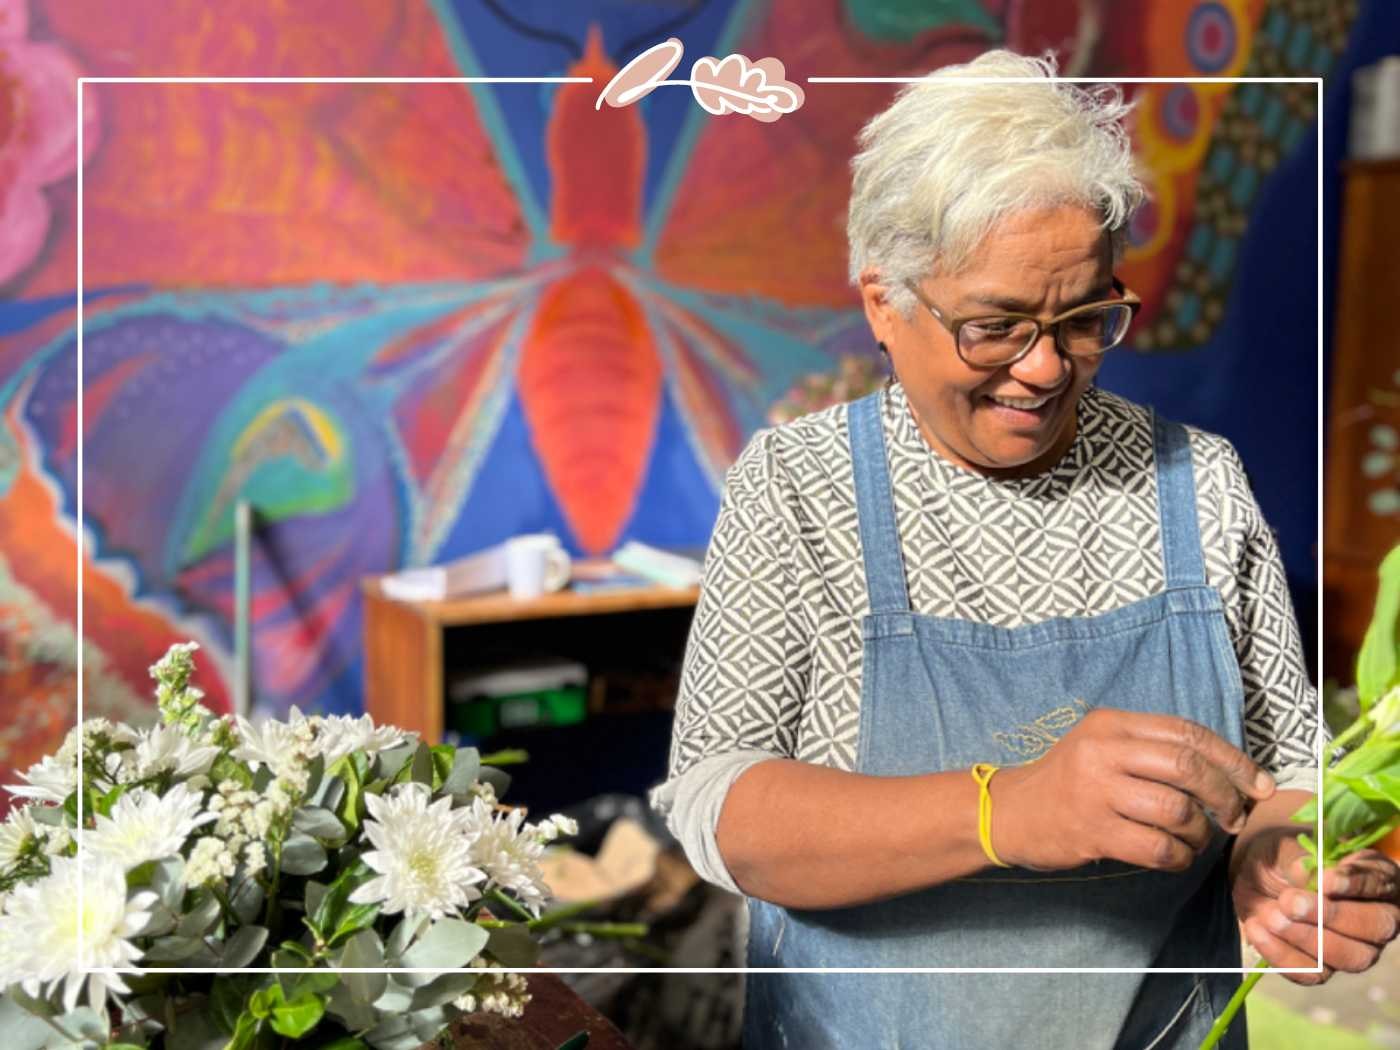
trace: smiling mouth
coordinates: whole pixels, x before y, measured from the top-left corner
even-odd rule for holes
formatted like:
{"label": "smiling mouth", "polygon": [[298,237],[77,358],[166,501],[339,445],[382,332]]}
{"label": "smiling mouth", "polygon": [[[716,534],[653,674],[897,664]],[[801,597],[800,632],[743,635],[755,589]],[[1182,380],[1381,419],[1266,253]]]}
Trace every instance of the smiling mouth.
{"label": "smiling mouth", "polygon": [[1002,397],[994,395],[987,395],[988,399],[997,405],[1021,411],[1032,412],[1042,408],[1055,399],[1059,394],[1051,394],[1033,398],[1018,398]]}

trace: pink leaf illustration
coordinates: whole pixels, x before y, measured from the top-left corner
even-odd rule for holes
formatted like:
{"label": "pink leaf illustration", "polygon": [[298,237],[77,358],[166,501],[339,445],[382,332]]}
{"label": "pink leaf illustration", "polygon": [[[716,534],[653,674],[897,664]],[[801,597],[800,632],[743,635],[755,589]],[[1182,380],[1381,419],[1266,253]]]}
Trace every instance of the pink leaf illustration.
{"label": "pink leaf illustration", "polygon": [[803,104],[804,94],[799,86],[786,80],[782,62],[775,58],[767,58],[751,63],[744,55],[732,54],[719,61],[711,57],[702,57],[694,63],[691,73],[692,91],[698,103],[712,115],[722,115],[730,112],[742,114],[764,122],[777,121],[783,114],[793,112]]}
{"label": "pink leaf illustration", "polygon": [[595,102],[595,110],[600,109],[604,102],[613,107],[620,108],[638,101],[664,82],[666,78],[676,67],[682,58],[684,49],[680,40],[673,37],[655,45],[637,56],[616,73]]}

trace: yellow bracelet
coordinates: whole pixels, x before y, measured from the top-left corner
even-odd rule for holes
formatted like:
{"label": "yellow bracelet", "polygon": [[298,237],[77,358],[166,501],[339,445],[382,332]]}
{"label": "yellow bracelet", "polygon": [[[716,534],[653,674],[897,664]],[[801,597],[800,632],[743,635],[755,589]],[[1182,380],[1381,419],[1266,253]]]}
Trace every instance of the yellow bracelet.
{"label": "yellow bracelet", "polygon": [[973,778],[979,786],[978,819],[978,830],[979,840],[986,856],[996,866],[1006,868],[1012,867],[1000,859],[993,847],[991,839],[991,815],[992,807],[989,786],[992,776],[1001,768],[987,763],[978,763],[972,767],[971,772]]}

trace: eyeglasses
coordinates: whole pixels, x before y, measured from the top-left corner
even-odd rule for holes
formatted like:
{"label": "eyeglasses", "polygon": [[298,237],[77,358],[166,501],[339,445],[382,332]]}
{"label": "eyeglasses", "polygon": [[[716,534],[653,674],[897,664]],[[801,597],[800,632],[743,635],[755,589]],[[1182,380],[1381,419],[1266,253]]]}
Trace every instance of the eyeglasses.
{"label": "eyeglasses", "polygon": [[906,286],[937,321],[953,335],[957,352],[963,361],[973,367],[995,367],[1013,363],[1028,354],[1045,330],[1053,330],[1056,346],[1065,354],[1075,357],[1097,356],[1120,344],[1125,337],[1133,317],[1141,306],[1141,300],[1115,277],[1112,286],[1120,298],[1082,304],[1044,321],[1027,314],[1009,313],[946,319],[913,281],[905,281]]}

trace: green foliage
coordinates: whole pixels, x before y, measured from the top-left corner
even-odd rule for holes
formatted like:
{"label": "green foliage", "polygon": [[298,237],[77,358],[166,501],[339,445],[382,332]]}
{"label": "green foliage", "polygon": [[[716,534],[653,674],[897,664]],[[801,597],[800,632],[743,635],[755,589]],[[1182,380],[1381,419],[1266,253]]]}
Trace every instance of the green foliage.
{"label": "green foliage", "polygon": [[1396,546],[1385,558],[1379,570],[1379,585],[1375,609],[1358,656],[1356,674],[1359,699],[1363,713],[1369,711],[1371,704],[1391,687],[1400,684],[1400,546]]}

